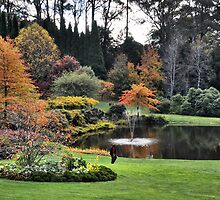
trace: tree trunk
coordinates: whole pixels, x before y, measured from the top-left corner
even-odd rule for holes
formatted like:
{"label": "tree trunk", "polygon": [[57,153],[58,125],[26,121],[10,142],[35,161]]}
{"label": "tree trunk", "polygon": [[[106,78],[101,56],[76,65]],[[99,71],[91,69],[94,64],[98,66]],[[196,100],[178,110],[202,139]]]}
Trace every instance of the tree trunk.
{"label": "tree trunk", "polygon": [[96,0],[92,0],[91,3],[91,9],[92,13],[90,14],[92,14],[91,19],[91,24],[92,22],[91,26],[92,28],[95,18],[95,8]]}
{"label": "tree trunk", "polygon": [[56,20],[56,12],[57,6],[57,2],[58,1],[54,0],[54,4],[53,13],[53,20],[54,24]]}
{"label": "tree trunk", "polygon": [[[6,127],[7,127],[7,112],[8,102],[9,101],[5,100],[4,105],[3,120],[3,126]],[[8,94],[8,90],[6,84],[4,87],[4,97],[7,98]]]}
{"label": "tree trunk", "polygon": [[50,19],[49,10],[49,0],[46,0],[46,7],[47,19],[49,20]]}
{"label": "tree trunk", "polygon": [[127,0],[126,13],[126,39],[128,39],[128,35],[129,27],[128,28],[129,22],[129,7],[128,0]]}

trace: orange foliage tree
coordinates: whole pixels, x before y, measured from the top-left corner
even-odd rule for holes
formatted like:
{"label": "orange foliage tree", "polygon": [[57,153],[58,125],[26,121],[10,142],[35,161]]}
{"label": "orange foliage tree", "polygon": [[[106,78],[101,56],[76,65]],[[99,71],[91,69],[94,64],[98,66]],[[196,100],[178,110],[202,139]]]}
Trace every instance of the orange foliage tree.
{"label": "orange foliage tree", "polygon": [[17,127],[17,128],[32,132],[41,132],[46,125],[48,124],[51,113],[52,112],[50,112],[46,110],[47,106],[46,102],[43,100],[31,99],[29,100],[21,101],[16,103],[11,106],[11,113],[16,119],[17,120],[13,119],[15,121],[11,123],[16,123]]}
{"label": "orange foliage tree", "polygon": [[4,123],[6,123],[7,119],[7,112],[10,106],[22,100],[29,99],[37,97],[35,90],[36,89],[31,80],[26,72],[26,68],[23,63],[23,62],[20,58],[21,56],[16,48],[15,49],[12,42],[10,39],[4,40],[1,36],[0,38],[0,111],[4,113],[3,114]]}
{"label": "orange foliage tree", "polygon": [[157,52],[152,48],[151,48],[147,50],[146,49],[141,59],[141,65],[136,66],[135,67],[133,63],[128,63],[128,65],[129,77],[132,82],[137,84],[142,83],[143,83],[146,87],[153,88],[155,87],[155,83],[163,79],[162,78],[162,77],[160,69],[161,69],[162,64],[159,56]]}
{"label": "orange foliage tree", "polygon": [[133,105],[138,107],[140,106],[147,107],[152,110],[158,110],[155,106],[160,102],[154,98],[156,97],[155,92],[156,91],[153,91],[144,86],[144,84],[142,83],[137,85],[135,84],[134,83],[131,87],[131,90],[127,90],[123,92],[123,95],[119,98],[119,102],[122,104],[127,105]]}

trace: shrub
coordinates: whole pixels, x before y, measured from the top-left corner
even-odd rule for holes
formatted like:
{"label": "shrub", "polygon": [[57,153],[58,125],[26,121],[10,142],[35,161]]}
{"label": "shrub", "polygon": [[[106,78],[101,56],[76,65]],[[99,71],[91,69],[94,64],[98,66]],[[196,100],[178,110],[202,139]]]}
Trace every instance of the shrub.
{"label": "shrub", "polygon": [[187,101],[189,100],[185,100],[181,106],[181,114],[186,115],[191,115],[189,114],[194,115],[194,111],[190,102]]}
{"label": "shrub", "polygon": [[170,113],[177,114],[181,114],[181,106],[183,103],[185,99],[185,97],[180,94],[178,94],[176,95],[171,98],[170,107]]}
{"label": "shrub", "polygon": [[190,89],[186,97],[184,102],[182,104],[181,108],[181,112],[182,114],[191,115],[208,116],[211,117],[219,117],[220,115],[220,103],[219,105],[220,99],[220,92],[216,89],[211,87],[211,88],[203,90],[199,89],[191,88]]}
{"label": "shrub", "polygon": [[112,120],[118,120],[123,118],[125,110],[126,110],[126,107],[122,104],[116,104],[112,105],[109,109],[108,113],[107,113],[109,118]]}
{"label": "shrub", "polygon": [[157,108],[160,112],[160,113],[167,114],[170,112],[170,104],[171,104],[170,100],[165,98],[160,98],[162,99],[157,99],[159,100],[159,104],[156,106]]}
{"label": "shrub", "polygon": [[35,164],[39,162],[42,158],[45,155],[52,151],[52,149],[49,145],[48,147],[46,142],[48,138],[42,134],[36,132],[32,132],[21,130],[16,131],[8,130],[0,130],[1,140],[2,144],[10,144],[11,150],[14,152],[18,152],[18,154],[17,163],[21,166],[23,166]]}
{"label": "shrub", "polygon": [[88,75],[92,78],[96,77],[95,76],[95,73],[94,72],[90,66],[84,66],[77,72],[80,74],[86,73]]}
{"label": "shrub", "polygon": [[71,73],[66,73],[56,79],[53,84],[52,90],[55,96],[83,96],[92,97],[96,95],[99,87],[99,83],[98,85],[99,80],[95,77],[92,77],[86,73],[70,72]]}
{"label": "shrub", "polygon": [[91,108],[93,109],[86,109],[88,110],[84,109],[82,111],[83,116],[84,114],[84,118],[87,124],[94,124],[98,122],[100,120],[104,119],[105,115],[106,114],[102,111],[96,108]]}
{"label": "shrub", "polygon": [[85,133],[97,131],[101,130],[105,130],[114,129],[115,127],[116,126],[112,123],[107,121],[99,121],[95,124],[89,124],[84,127],[76,127],[76,131],[81,135]]}
{"label": "shrub", "polygon": [[98,103],[95,99],[82,97],[78,96],[61,96],[53,99],[50,99],[48,102],[49,107],[53,109],[64,109],[69,110],[78,109],[87,108]]}
{"label": "shrub", "polygon": [[165,118],[158,116],[142,116],[141,119],[141,123],[144,123],[144,125],[164,125],[168,123],[168,122]]}

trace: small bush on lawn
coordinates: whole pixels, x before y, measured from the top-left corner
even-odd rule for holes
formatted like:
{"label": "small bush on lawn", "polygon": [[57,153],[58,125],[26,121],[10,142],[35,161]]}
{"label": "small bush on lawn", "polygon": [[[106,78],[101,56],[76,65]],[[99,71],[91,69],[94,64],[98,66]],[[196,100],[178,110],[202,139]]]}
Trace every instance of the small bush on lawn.
{"label": "small bush on lawn", "polygon": [[49,182],[86,182],[105,181],[109,181],[117,179],[117,174],[110,169],[104,166],[99,166],[95,164],[86,163],[86,161],[81,158],[76,158],[71,155],[68,155],[63,157],[61,161],[42,162],[37,164],[22,166],[17,163],[12,163],[8,164],[0,165],[0,177],[3,177],[14,180],[28,181]]}

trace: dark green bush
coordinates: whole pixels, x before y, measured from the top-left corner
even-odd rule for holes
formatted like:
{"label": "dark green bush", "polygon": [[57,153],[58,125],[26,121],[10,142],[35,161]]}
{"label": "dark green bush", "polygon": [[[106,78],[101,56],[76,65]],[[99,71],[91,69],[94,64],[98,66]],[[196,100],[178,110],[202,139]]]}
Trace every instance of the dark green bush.
{"label": "dark green bush", "polygon": [[140,122],[145,124],[146,125],[164,125],[168,123],[169,122],[162,117],[158,116],[153,116],[153,115],[151,116],[143,116],[142,115],[141,120]]}
{"label": "dark green bush", "polygon": [[181,114],[181,107],[185,99],[185,97],[180,94],[177,94],[171,98],[170,105],[170,113],[175,114]]}
{"label": "dark green bush", "polygon": [[168,114],[170,111],[170,104],[171,104],[169,99],[163,98],[159,99],[160,103],[156,106],[159,110],[160,112],[158,113]]}
{"label": "dark green bush", "polygon": [[112,105],[109,109],[108,114],[107,112],[108,117],[112,120],[118,120],[123,118],[124,113],[126,109],[126,107],[124,105],[120,104],[116,104]]}
{"label": "dark green bush", "polygon": [[212,117],[219,117],[220,115],[220,103],[219,105],[220,99],[220,92],[216,89],[211,87],[211,88],[203,90],[199,89],[191,88],[190,89],[186,97],[186,98],[181,107],[181,114],[190,115],[194,115]]}
{"label": "dark green bush", "polygon": [[100,120],[104,119],[105,115],[106,114],[102,111],[96,108],[91,108],[93,109],[84,109],[81,111],[84,116],[84,118],[86,122],[86,124],[94,124],[98,122]]}

